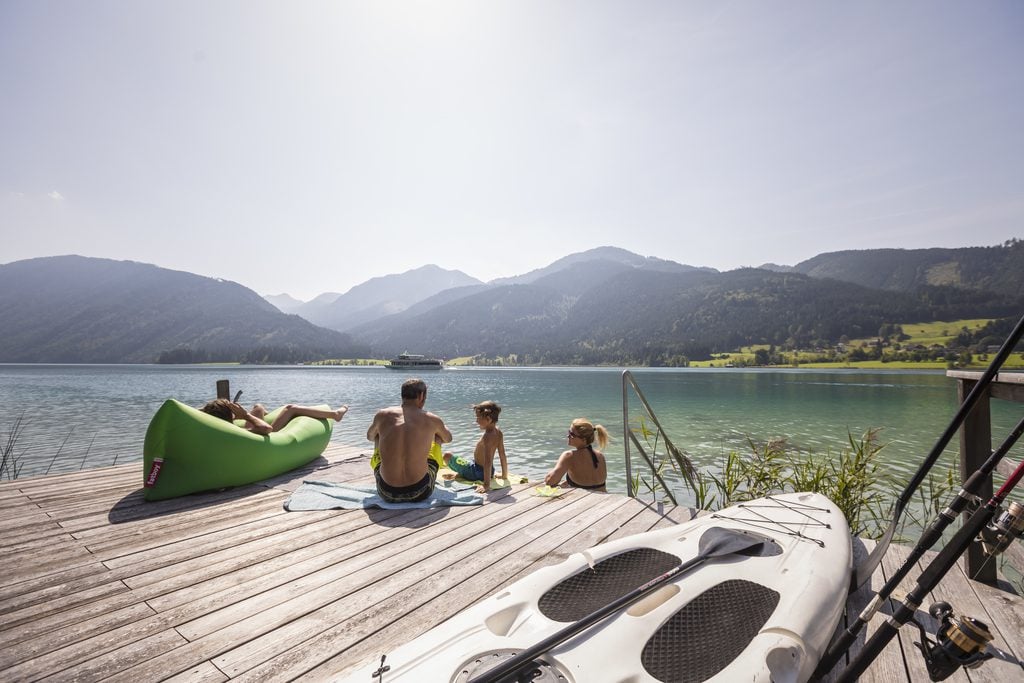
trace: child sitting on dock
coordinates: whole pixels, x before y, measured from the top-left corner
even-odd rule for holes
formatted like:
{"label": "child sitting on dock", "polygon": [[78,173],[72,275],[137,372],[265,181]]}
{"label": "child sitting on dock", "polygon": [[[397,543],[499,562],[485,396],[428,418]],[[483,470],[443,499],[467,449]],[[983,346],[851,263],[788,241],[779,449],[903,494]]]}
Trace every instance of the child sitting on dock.
{"label": "child sitting on dock", "polygon": [[239,403],[220,398],[209,402],[200,408],[201,411],[230,422],[241,420],[245,422],[244,428],[257,434],[266,435],[280,430],[296,416],[306,416],[318,419],[332,419],[339,422],[348,410],[348,405],[343,405],[338,410],[316,408],[291,404],[287,404],[274,419],[273,424],[264,421],[268,411],[260,404],[255,404],[252,411],[247,411]]}
{"label": "child sitting on dock", "polygon": [[483,433],[476,445],[472,462],[448,452],[444,453],[445,466],[454,471],[459,476],[469,481],[483,481],[474,491],[484,493],[490,490],[491,481],[494,476],[494,455],[496,450],[500,459],[502,479],[508,479],[508,468],[503,439],[503,433],[497,426],[498,417],[501,411],[500,406],[493,401],[485,401],[473,406],[477,424]]}
{"label": "child sitting on dock", "polygon": [[[577,418],[572,422],[567,435],[568,444],[572,448],[563,452],[554,467],[545,477],[545,484],[549,486],[571,487],[605,491],[607,474],[605,457],[601,451],[594,449],[593,444],[596,435],[600,447],[605,448],[609,440],[609,433],[603,425],[594,425],[584,418]],[[565,481],[561,482],[564,474]]]}

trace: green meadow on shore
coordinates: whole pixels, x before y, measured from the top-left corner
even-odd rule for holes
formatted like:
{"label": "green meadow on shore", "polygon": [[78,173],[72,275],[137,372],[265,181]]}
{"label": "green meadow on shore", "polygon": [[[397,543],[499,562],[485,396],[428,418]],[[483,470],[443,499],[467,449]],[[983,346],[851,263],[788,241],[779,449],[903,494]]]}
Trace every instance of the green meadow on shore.
{"label": "green meadow on shore", "polygon": [[[797,367],[811,369],[834,369],[838,368],[906,370],[943,370],[952,368],[948,360],[927,360],[917,361],[897,360],[892,358],[898,350],[918,346],[929,348],[933,346],[944,347],[965,329],[974,331],[982,328],[991,320],[987,319],[967,319],[947,322],[906,323],[900,324],[905,338],[896,344],[883,346],[881,359],[865,360],[851,360],[839,357],[831,361],[822,359],[822,351],[784,351],[780,353],[788,362],[774,365],[778,367]],[[690,367],[708,367],[755,366],[755,354],[759,349],[768,350],[769,345],[752,345],[731,353],[718,354],[711,360],[690,362]],[[982,370],[988,367],[991,357],[989,353],[971,354],[970,361],[955,363],[957,369]],[[879,338],[848,339],[843,346],[847,349],[864,348],[876,345]],[[1024,369],[1024,353],[1013,353],[1007,359],[1002,366],[1007,369]]]}
{"label": "green meadow on shore", "polygon": [[[715,354],[710,360],[690,361],[689,368],[772,367],[818,369],[831,369],[944,370],[953,368],[972,370],[982,370],[988,367],[991,357],[990,353],[971,354],[968,361],[962,357],[954,363],[946,359],[932,360],[896,360],[895,355],[898,351],[916,347],[944,347],[964,330],[976,331],[984,327],[990,319],[967,319],[947,322],[908,323],[900,324],[904,337],[898,342],[885,342],[882,346],[880,359],[850,360],[847,355],[836,350],[776,350],[765,344],[748,346],[732,352]],[[446,366],[516,366],[514,358],[488,359],[478,356],[463,356],[445,360]],[[315,362],[309,365],[387,365],[389,361],[382,359],[332,359]],[[841,346],[846,350],[873,348],[880,344],[879,338],[845,339]],[[1024,369],[1024,353],[1013,353],[1002,366],[1008,370]],[[757,352],[770,351],[783,360],[766,365],[757,363]]]}

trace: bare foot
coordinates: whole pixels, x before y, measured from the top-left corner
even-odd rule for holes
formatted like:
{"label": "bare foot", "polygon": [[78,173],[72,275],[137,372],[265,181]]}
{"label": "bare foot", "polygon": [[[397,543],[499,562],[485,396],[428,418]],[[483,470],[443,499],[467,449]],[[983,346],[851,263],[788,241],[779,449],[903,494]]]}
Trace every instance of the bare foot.
{"label": "bare foot", "polygon": [[338,410],[334,411],[334,418],[336,422],[341,420],[348,411],[349,409],[347,405],[342,405]]}

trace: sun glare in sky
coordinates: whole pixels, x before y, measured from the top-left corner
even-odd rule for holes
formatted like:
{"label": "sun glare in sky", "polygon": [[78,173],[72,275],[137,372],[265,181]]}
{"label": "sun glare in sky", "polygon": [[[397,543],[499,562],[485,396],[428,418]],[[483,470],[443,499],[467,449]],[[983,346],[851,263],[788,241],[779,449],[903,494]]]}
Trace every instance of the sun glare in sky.
{"label": "sun glare in sky", "polygon": [[721,270],[766,263],[793,264],[823,252],[847,249],[984,246],[1023,236],[1024,159],[1024,5],[1018,2],[564,2],[130,2],[103,0],[77,4],[8,0],[0,5],[0,159],[0,262],[67,253],[140,261],[238,282],[263,294],[288,293],[305,301],[324,291],[343,292],[367,279],[432,263],[486,280],[528,272],[573,252],[604,245]]}

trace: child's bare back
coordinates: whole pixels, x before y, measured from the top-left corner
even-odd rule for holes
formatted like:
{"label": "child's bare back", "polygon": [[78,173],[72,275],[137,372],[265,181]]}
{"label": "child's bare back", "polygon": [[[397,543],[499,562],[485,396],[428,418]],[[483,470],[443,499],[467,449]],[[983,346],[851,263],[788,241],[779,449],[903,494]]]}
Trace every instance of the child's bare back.
{"label": "child's bare back", "polygon": [[476,491],[481,493],[489,491],[494,472],[494,456],[497,452],[501,466],[501,478],[508,479],[508,470],[502,431],[497,426],[497,419],[501,409],[494,401],[486,401],[474,407],[477,425],[483,432],[474,449],[473,463],[468,463],[462,458],[456,458],[450,453],[445,453],[444,458],[447,466],[465,479],[472,481],[478,480],[484,482],[476,487]]}

